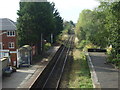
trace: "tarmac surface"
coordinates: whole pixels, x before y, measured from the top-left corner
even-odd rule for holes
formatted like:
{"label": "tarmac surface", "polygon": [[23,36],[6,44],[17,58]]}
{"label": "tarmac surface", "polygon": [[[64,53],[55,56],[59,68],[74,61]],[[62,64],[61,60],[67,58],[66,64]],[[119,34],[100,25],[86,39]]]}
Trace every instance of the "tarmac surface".
{"label": "tarmac surface", "polygon": [[57,50],[58,50],[59,46],[53,46],[55,47],[52,47],[47,51],[47,55],[49,55],[45,58],[44,58],[34,65],[32,65],[29,67],[22,67],[19,69],[17,69],[17,72],[12,73],[10,77],[2,77],[2,88],[26,88],[30,87],[26,85],[32,85],[30,84],[34,81],[32,80],[35,79],[37,74],[39,73],[40,74],[47,64],[48,62],[49,64],[49,59],[47,59],[52,57],[52,55],[54,55]]}
{"label": "tarmac surface", "polygon": [[99,84],[100,82],[100,87],[103,88],[115,88],[112,90],[115,90],[119,88],[119,90],[120,90],[119,85],[120,87],[120,76],[119,78],[120,73],[118,69],[115,69],[112,65],[108,64],[106,64],[106,55],[104,53],[98,52],[91,52],[89,53],[91,60],[91,61],[94,67],[94,69],[96,73],[98,80]]}

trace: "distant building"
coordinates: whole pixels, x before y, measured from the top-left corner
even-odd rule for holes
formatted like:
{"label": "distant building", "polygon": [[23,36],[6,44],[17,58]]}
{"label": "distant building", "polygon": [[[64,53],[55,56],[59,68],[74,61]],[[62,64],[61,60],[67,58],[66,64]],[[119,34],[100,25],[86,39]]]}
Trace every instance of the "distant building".
{"label": "distant building", "polygon": [[13,66],[16,66],[17,58],[17,48],[16,37],[17,39],[16,31],[16,27],[15,22],[14,22],[11,20],[7,18],[1,18],[0,21],[0,58],[7,57],[10,55],[11,61]]}

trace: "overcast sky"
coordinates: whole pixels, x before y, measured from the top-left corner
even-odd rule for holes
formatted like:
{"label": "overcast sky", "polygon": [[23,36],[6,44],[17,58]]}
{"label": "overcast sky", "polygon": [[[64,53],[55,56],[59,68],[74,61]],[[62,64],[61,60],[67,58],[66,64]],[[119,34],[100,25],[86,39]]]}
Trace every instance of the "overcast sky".
{"label": "overcast sky", "polygon": [[[64,20],[70,21],[71,20],[76,23],[79,16],[79,13],[84,9],[91,9],[91,10],[98,6],[99,4],[99,2],[95,0],[47,0],[51,2],[53,1],[54,2],[56,7],[60,13],[60,14]],[[18,17],[16,13],[19,8],[19,1],[21,0],[3,0],[1,1],[0,2],[0,18],[8,18],[14,20],[12,21],[16,21],[17,16]]]}

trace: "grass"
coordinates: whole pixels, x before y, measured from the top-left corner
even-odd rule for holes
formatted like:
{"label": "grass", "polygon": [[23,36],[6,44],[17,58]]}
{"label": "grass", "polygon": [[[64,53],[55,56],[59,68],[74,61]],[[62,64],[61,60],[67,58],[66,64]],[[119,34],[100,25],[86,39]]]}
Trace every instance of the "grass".
{"label": "grass", "polygon": [[93,88],[92,84],[92,80],[91,80],[89,68],[87,63],[86,58],[83,52],[77,49],[73,51],[73,56],[74,58],[72,66],[72,69],[70,73],[69,88]]}

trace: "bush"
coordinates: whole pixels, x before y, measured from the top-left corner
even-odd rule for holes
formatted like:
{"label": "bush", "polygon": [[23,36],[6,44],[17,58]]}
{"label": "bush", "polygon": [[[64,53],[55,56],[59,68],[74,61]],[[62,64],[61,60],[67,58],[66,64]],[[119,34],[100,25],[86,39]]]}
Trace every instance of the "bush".
{"label": "bush", "polygon": [[90,42],[91,41],[86,40],[82,40],[78,46],[78,48],[84,50],[82,51],[87,51],[88,48],[95,48],[99,47],[95,45]]}
{"label": "bush", "polygon": [[120,64],[120,54],[118,54],[117,53],[116,58],[112,59],[112,63],[116,65],[117,66],[119,66]]}
{"label": "bush", "polygon": [[118,64],[120,60],[118,58],[114,58],[113,60],[112,58],[112,63],[116,65],[118,65]]}
{"label": "bush", "polygon": [[82,40],[78,46],[78,48],[83,49],[89,42],[90,44],[90,41],[84,40]]}
{"label": "bush", "polygon": [[110,50],[108,50],[107,55],[108,53],[108,58],[107,62],[111,63],[119,67],[120,69],[120,54],[118,52],[117,56],[114,49]]}
{"label": "bush", "polygon": [[89,44],[85,45],[84,49],[93,48],[97,48],[99,47],[91,43],[87,43]]}
{"label": "bush", "polygon": [[44,46],[45,51],[47,51],[51,46],[51,44],[50,43],[46,43]]}

